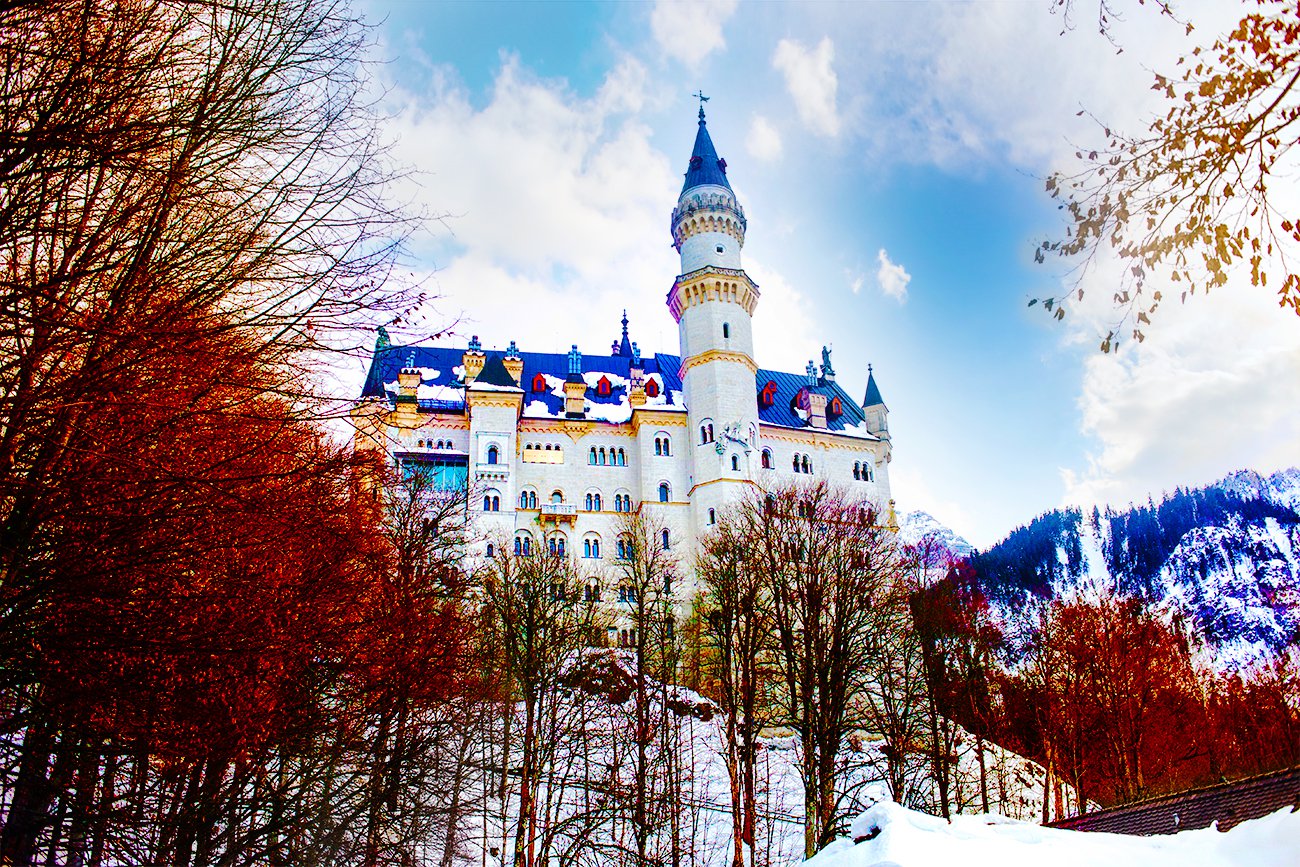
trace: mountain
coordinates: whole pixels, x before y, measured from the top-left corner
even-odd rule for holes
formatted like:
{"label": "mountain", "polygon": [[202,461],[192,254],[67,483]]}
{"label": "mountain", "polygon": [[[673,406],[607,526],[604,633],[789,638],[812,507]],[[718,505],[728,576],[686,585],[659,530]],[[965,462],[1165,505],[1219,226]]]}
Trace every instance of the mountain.
{"label": "mountain", "polygon": [[914,545],[926,538],[932,539],[957,558],[968,558],[975,550],[965,539],[924,511],[913,511],[904,515],[899,522],[899,536],[904,543]]}
{"label": "mountain", "polygon": [[1166,497],[1121,511],[1068,509],[1049,511],[1010,533],[1002,542],[969,558],[980,584],[1013,629],[1031,627],[1025,620],[1029,597],[1095,598],[1108,593],[1138,596],[1172,619],[1180,620],[1204,637],[1218,664],[1229,669],[1267,658],[1300,639],[1300,469],[1290,468],[1266,477],[1251,471],[1238,471],[1213,484],[1199,489],[1181,489]]}

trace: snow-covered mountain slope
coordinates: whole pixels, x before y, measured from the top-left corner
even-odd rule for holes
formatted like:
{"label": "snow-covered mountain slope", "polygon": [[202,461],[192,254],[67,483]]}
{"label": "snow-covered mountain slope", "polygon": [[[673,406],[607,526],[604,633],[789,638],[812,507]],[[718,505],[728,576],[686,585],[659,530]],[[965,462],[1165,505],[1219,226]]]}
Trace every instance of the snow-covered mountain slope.
{"label": "snow-covered mountain slope", "polygon": [[1202,489],[1180,490],[1162,500],[1117,511],[1056,510],[1038,517],[971,561],[980,580],[995,603],[1013,621],[1028,595],[1093,598],[1106,594],[1134,595],[1195,628],[1205,639],[1220,667],[1240,667],[1266,658],[1300,638],[1300,469],[1292,468],[1266,476],[1243,470]]}
{"label": "snow-covered mountain slope", "polygon": [[957,558],[969,557],[975,549],[964,539],[925,511],[913,511],[904,515],[899,522],[899,537],[905,544],[914,545],[927,538],[932,539]]}

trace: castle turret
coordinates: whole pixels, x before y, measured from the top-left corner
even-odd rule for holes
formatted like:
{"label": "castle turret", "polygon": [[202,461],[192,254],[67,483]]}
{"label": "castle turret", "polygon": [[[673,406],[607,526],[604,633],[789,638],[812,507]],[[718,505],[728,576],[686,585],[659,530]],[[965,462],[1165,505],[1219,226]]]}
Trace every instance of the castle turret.
{"label": "castle turret", "polygon": [[727,178],[725,161],[716,153],[701,106],[696,138],[679,200],[670,220],[673,242],[680,255],[680,272],[666,300],[679,326],[683,382],[691,426],[693,483],[690,496],[697,526],[706,525],[706,515],[741,495],[737,487],[751,483],[757,451],[758,419],[751,317],[759,299],[757,287],[742,270],[741,253],[748,223]]}
{"label": "castle turret", "polygon": [[888,411],[874,377],[874,373],[871,365],[869,365],[869,377],[863,403],[863,408],[869,432],[887,441],[889,440],[888,425],[887,419]]}

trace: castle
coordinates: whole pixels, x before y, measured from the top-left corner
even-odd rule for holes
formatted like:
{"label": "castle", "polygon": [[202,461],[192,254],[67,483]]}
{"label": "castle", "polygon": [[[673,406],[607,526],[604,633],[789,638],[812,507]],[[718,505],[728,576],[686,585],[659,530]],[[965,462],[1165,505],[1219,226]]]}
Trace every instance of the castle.
{"label": "castle", "polygon": [[891,505],[888,475],[891,447],[885,405],[870,367],[864,398],[859,405],[837,382],[829,351],[823,348],[820,369],[811,360],[803,373],[784,373],[757,366],[750,322],[761,294],[740,263],[748,223],[709,135],[702,106],[694,146],[670,226],[681,265],[665,301],[679,327],[679,353],[646,355],[629,339],[627,318],[610,355],[534,353],[520,350],[513,341],[503,351],[485,350],[475,336],[466,347],[391,345],[382,329],[360,399],[353,412],[358,449],[382,449],[399,468],[427,472],[441,487],[468,492],[479,538],[477,556],[495,556],[504,539],[521,555],[541,549],[602,564],[622,557],[621,513],[648,510],[663,530],[659,545],[678,548],[683,565],[723,508],[749,488],[793,480],[826,479],[882,506]]}

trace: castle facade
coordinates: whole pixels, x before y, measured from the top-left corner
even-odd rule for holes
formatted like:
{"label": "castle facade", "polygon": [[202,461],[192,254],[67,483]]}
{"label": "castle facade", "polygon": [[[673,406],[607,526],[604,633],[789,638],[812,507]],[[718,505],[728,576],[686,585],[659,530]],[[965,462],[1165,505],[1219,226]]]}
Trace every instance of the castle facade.
{"label": "castle facade", "polygon": [[399,469],[425,471],[443,488],[466,491],[478,532],[471,556],[495,556],[503,543],[522,555],[544,549],[591,561],[594,568],[623,556],[622,513],[647,510],[664,529],[659,544],[678,549],[683,565],[724,507],[750,489],[796,480],[826,479],[886,508],[892,506],[888,473],[891,451],[886,408],[870,368],[861,404],[840,386],[826,348],[821,362],[795,374],[760,368],[750,325],[761,294],[741,265],[747,220],[726,176],[727,163],[717,155],[701,108],[695,143],[669,228],[682,265],[665,300],[680,329],[678,352],[646,354],[629,338],[627,317],[609,355],[536,353],[520,350],[513,341],[503,350],[485,349],[475,336],[467,346],[395,346],[382,331],[354,416],[357,450],[381,450]]}

